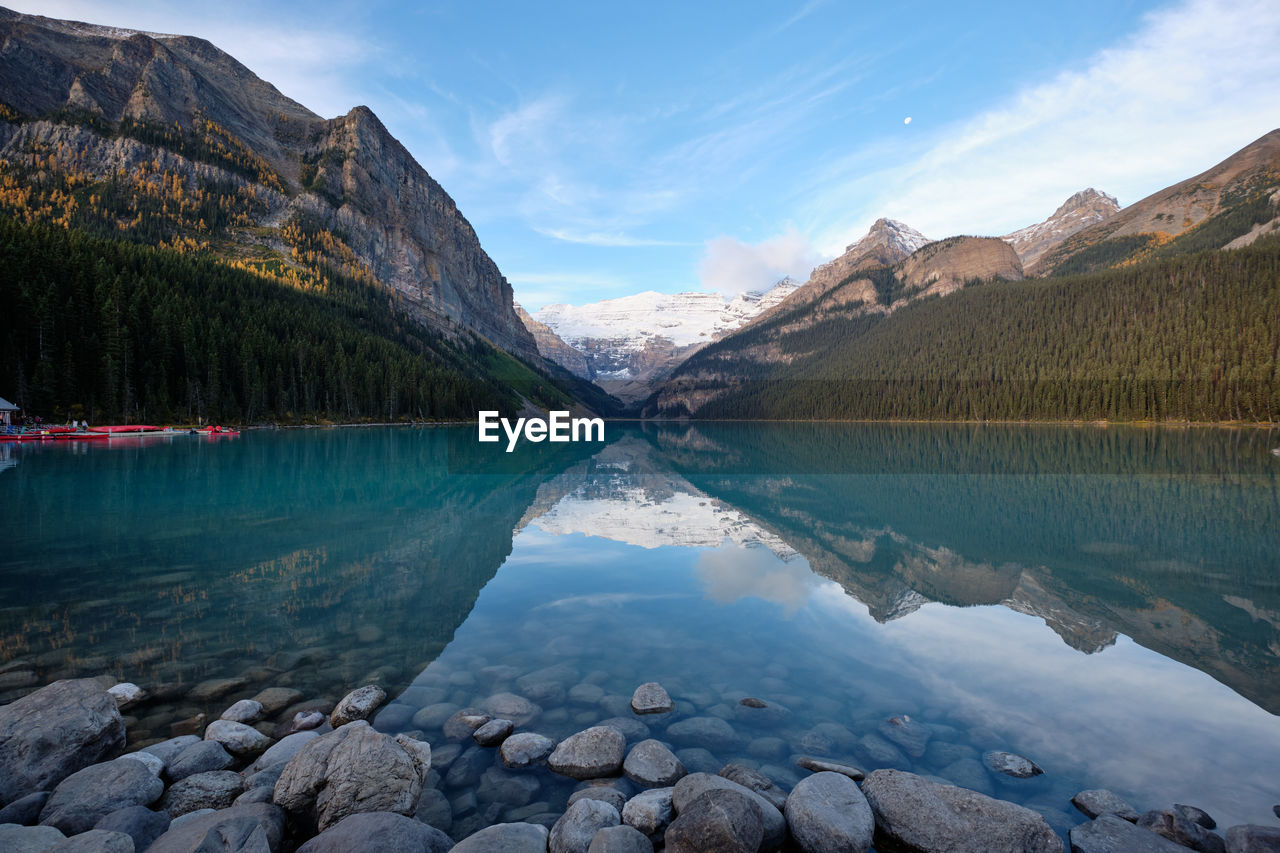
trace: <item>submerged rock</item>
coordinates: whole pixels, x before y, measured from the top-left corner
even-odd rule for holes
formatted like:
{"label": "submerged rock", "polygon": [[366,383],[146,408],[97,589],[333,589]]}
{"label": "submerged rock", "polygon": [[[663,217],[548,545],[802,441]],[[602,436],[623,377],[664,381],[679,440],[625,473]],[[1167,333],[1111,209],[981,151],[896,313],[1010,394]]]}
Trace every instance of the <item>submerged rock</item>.
{"label": "submerged rock", "polygon": [[880,724],[878,728],[879,734],[899,747],[908,755],[914,758],[919,758],[924,755],[932,733],[929,728],[905,715],[892,717]]}
{"label": "submerged rock", "polygon": [[670,712],[675,707],[666,689],[659,682],[647,682],[639,686],[634,692],[631,701],[631,707],[634,712],[640,715]]}
{"label": "submerged rock", "polygon": [[1042,769],[1031,760],[1017,754],[1001,751],[991,751],[983,754],[983,763],[991,772],[1000,773],[1016,778],[1029,778],[1044,773]]}
{"label": "submerged rock", "polygon": [[541,707],[521,696],[510,693],[498,693],[485,700],[482,704],[484,710],[495,718],[502,718],[510,720],[518,727],[529,725],[542,711]]}
{"label": "submerged rock", "polygon": [[612,786],[591,786],[575,791],[569,798],[567,805],[571,805],[581,799],[595,799],[610,804],[621,813],[627,801],[626,794]]}
{"label": "submerged rock", "polygon": [[1256,825],[1249,824],[1233,826],[1226,833],[1226,848],[1229,853],[1280,853],[1280,827]]}
{"label": "submerged rock", "polygon": [[125,727],[114,697],[94,679],[60,680],[0,708],[0,807],[31,793],[49,790],[77,771],[119,754],[125,746]]}
{"label": "submerged rock", "polygon": [[801,780],[786,799],[785,816],[792,836],[803,853],[867,853],[872,844],[875,822],[866,798],[853,780],[842,774],[823,771]]}
{"label": "submerged rock", "polygon": [[1108,812],[1089,822],[1072,828],[1069,833],[1072,853],[1186,853],[1186,849],[1155,833],[1126,821]]}
{"label": "submerged rock", "polygon": [[233,704],[221,714],[220,719],[247,724],[257,723],[267,715],[261,702],[249,699],[244,699]]}
{"label": "submerged rock", "polygon": [[514,725],[511,720],[501,719],[493,719],[474,731],[472,737],[479,746],[490,747],[498,746],[514,731]]}
{"label": "submerged rock", "polygon": [[667,735],[674,741],[707,748],[714,751],[719,750],[734,749],[742,745],[743,741],[728,722],[718,717],[698,716],[678,721],[667,728]]}
{"label": "submerged rock", "polygon": [[1106,789],[1093,789],[1079,792],[1070,800],[1077,809],[1091,819],[1106,814],[1112,814],[1132,823],[1138,820],[1140,813],[1116,794]]}
{"label": "submerged rock", "polygon": [[1137,825],[1164,837],[1177,844],[1205,853],[1225,853],[1225,844],[1223,839],[1187,817],[1177,809],[1150,810],[1139,817]]}
{"label": "submerged rock", "polygon": [[1062,853],[1062,841],[1040,815],[1029,809],[966,789],[930,781],[911,773],[895,770],[877,770],[867,776],[861,788],[873,812],[878,833],[883,834],[890,843],[906,849],[929,851],[955,849],[959,839],[965,839],[964,849],[979,850],[989,853]]}
{"label": "submerged rock", "polygon": [[561,742],[548,757],[548,765],[554,772],[577,779],[588,779],[614,775],[621,769],[624,757],[625,737],[615,729],[605,726],[595,726],[573,735]]}
{"label": "submerged rock", "polygon": [[391,850],[397,853],[445,853],[454,847],[453,841],[442,831],[414,819],[390,812],[367,812],[348,816],[329,829],[309,840],[298,849],[297,853],[386,853]]}
{"label": "submerged rock", "polygon": [[353,813],[387,811],[407,816],[412,815],[430,767],[429,746],[423,743],[419,747],[376,731],[365,721],[357,721],[308,742],[287,765],[274,789],[274,802],[291,813],[310,820],[322,831]]}
{"label": "submerged rock", "polygon": [[505,738],[499,750],[499,757],[504,766],[513,769],[522,769],[541,764],[552,752],[556,745],[553,739],[534,733],[518,733]]}

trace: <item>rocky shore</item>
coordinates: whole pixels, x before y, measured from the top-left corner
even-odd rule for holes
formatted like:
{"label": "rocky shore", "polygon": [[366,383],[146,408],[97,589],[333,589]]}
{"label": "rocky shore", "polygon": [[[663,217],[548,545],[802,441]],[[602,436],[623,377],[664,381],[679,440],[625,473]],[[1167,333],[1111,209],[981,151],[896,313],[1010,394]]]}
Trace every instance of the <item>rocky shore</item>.
{"label": "rocky shore", "polygon": [[[181,734],[126,753],[126,711],[146,698],[142,688],[113,679],[60,680],[0,708],[0,850],[183,853],[359,853],[363,851],[543,853],[762,853],[766,851],[918,851],[922,853],[1053,853],[1066,850],[1060,819],[1051,827],[1046,812],[990,796],[990,776],[1029,781],[1044,773],[1031,759],[1001,750],[961,759],[974,787],[962,787],[947,779],[888,767],[869,771],[822,756],[823,737],[839,738],[839,724],[818,724],[806,739],[814,754],[793,754],[782,740],[757,761],[747,757],[723,765],[713,755],[742,745],[732,719],[778,724],[788,709],[755,697],[740,696],[730,715],[703,714],[653,681],[637,687],[626,708],[601,721],[580,712],[584,727],[559,741],[537,730],[541,709],[529,696],[498,690],[476,707],[459,707],[427,694],[417,706],[399,699],[389,705],[383,688],[366,684],[330,707],[307,707],[294,689],[272,687],[230,705],[198,734]],[[1176,804],[1142,813],[1108,790],[1081,791],[1066,804],[1090,819],[1066,831],[1075,853],[1257,853],[1280,850],[1280,826],[1239,825],[1219,834],[1213,818],[1195,806]],[[878,737],[902,755],[924,755],[937,727],[900,715],[883,721]],[[605,700],[604,691],[585,681],[570,688],[595,703]],[[780,769],[784,753],[794,769]]]}

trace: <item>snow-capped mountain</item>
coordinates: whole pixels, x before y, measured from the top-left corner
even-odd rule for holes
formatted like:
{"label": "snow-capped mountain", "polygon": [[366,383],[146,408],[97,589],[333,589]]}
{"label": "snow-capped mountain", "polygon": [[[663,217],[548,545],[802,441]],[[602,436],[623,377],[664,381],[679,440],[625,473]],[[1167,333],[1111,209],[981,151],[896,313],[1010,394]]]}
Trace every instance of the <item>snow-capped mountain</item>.
{"label": "snow-capped mountain", "polygon": [[1067,238],[1089,226],[1109,218],[1121,209],[1116,197],[1088,188],[1071,196],[1048,219],[1005,235],[1002,239],[1011,244],[1019,256],[1024,268],[1028,268],[1044,254]]}
{"label": "snow-capped mountain", "polygon": [[[801,285],[788,276],[764,292],[746,292],[728,300],[716,293],[704,292],[665,294],[651,291],[579,306],[552,304],[532,314],[532,319],[552,330],[559,338],[585,356],[589,370],[584,375],[625,400],[646,396],[650,380],[662,376],[694,351],[738,328],[785,299]],[[565,364],[570,369],[580,373],[581,368]]]}

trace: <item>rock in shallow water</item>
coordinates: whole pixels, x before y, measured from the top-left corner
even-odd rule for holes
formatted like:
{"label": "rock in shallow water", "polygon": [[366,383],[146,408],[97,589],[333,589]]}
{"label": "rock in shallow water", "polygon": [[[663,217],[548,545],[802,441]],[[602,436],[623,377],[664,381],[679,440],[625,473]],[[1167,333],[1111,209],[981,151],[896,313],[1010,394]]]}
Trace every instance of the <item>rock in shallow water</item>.
{"label": "rock in shallow water", "polygon": [[453,848],[453,841],[442,831],[414,819],[390,812],[369,812],[348,816],[329,829],[309,840],[298,849],[297,853],[396,853],[445,853]]}
{"label": "rock in shallow water", "polygon": [[366,685],[349,693],[339,702],[330,715],[330,723],[335,730],[348,723],[360,720],[366,720],[386,699],[386,692],[380,687],[376,685]]}
{"label": "rock in shallow water", "polygon": [[734,782],[760,795],[781,812],[784,807],[788,794],[780,788],[767,776],[762,773],[740,764],[732,763],[722,768],[717,775]]}
{"label": "rock in shallow water", "polygon": [[631,826],[621,825],[601,829],[597,832],[588,849],[587,853],[653,853],[654,846],[643,833]]}
{"label": "rock in shallow water", "polygon": [[0,708],[0,805],[5,805],[28,794],[50,789],[77,771],[120,753],[125,746],[125,727],[114,698],[95,679],[58,681]]}
{"label": "rock in shallow water", "polygon": [[743,740],[733,729],[728,722],[717,717],[700,716],[684,719],[670,725],[667,729],[667,735],[676,742],[707,748],[714,751],[734,749],[742,745]]}
{"label": "rock in shallow water", "polygon": [[1108,813],[1100,816],[1094,820],[1071,829],[1069,833],[1072,853],[1186,853],[1186,849],[1148,830]]}
{"label": "rock in shallow water", "polygon": [[966,839],[964,849],[980,850],[989,853],[1061,853],[1064,844],[1039,814],[1016,804],[994,799],[967,789],[936,783],[907,772],[895,770],[877,770],[867,776],[861,788],[875,817],[877,832],[902,848],[921,850],[954,850],[959,839]]}
{"label": "rock in shallow water", "polygon": [[514,725],[511,720],[501,719],[493,719],[474,731],[472,737],[479,746],[490,747],[498,746],[514,731]]}
{"label": "rock in shallow water", "polygon": [[819,772],[800,781],[786,799],[785,816],[792,836],[804,853],[866,853],[871,847],[875,825],[870,806],[855,782],[845,775],[832,772]]}
{"label": "rock in shallow water", "polygon": [[216,720],[208,725],[204,733],[204,740],[220,743],[227,752],[238,758],[246,758],[265,751],[272,743],[272,739],[248,725],[227,720]]}
{"label": "rock in shallow water", "polygon": [[1280,853],[1280,828],[1275,827],[1249,824],[1234,826],[1226,831],[1226,846],[1228,853]]}
{"label": "rock in shallow water", "polygon": [[261,703],[250,699],[244,699],[233,704],[221,714],[220,719],[247,724],[255,723],[263,719],[266,715],[265,709]]}
{"label": "rock in shallow water", "polygon": [[631,708],[637,714],[645,714],[664,713],[673,710],[674,705],[668,693],[659,682],[647,682],[637,687],[631,700]]}
{"label": "rock in shallow water", "polygon": [[686,774],[686,770],[677,757],[663,744],[657,740],[649,739],[636,744],[627,754],[623,766],[624,774],[633,781],[648,787],[658,787],[671,786]]}
{"label": "rock in shallow water", "polygon": [[1205,853],[1225,853],[1225,845],[1223,839],[1185,816],[1175,808],[1149,811],[1139,817],[1137,824],[1182,846]]}
{"label": "rock in shallow water", "polygon": [[366,721],[357,721],[308,742],[287,765],[275,787],[274,802],[293,814],[311,820],[322,831],[352,813],[388,811],[407,816],[412,815],[429,769],[429,746],[424,753],[373,729]]}
{"label": "rock in shallow water", "polygon": [[511,720],[516,727],[529,725],[542,712],[542,708],[522,696],[510,693],[498,693],[485,700],[482,705],[485,711],[495,718],[501,718]]}
{"label": "rock in shallow water", "polygon": [[1174,804],[1173,809],[1187,819],[1197,824],[1206,829],[1212,830],[1216,828],[1216,821],[1205,811],[1195,806],[1182,804]]}
{"label": "rock in shallow water", "polygon": [[573,804],[554,825],[551,830],[548,843],[549,853],[586,853],[594,837],[600,829],[621,824],[619,813],[610,805],[599,800],[583,799]]}
{"label": "rock in shallow water", "polygon": [[548,757],[548,766],[556,773],[578,779],[588,779],[614,775],[621,769],[624,757],[625,737],[615,729],[605,726],[596,726],[574,734],[560,743]]}
{"label": "rock in shallow water", "polygon": [[1139,812],[1116,794],[1106,789],[1093,789],[1079,792],[1070,800],[1077,809],[1091,819],[1106,814],[1113,814],[1129,822],[1136,822],[1140,816]]}
{"label": "rock in shallow water", "polygon": [[136,684],[129,682],[123,682],[110,687],[107,691],[113,698],[118,708],[124,710],[142,700],[146,695],[144,690]]}
{"label": "rock in shallow water", "polygon": [[763,849],[771,850],[781,845],[786,838],[786,823],[782,813],[760,794],[738,783],[716,775],[695,772],[684,777],[675,786],[673,792],[673,805],[678,814],[682,814],[699,798],[712,790],[728,790],[737,792],[747,797],[756,806],[763,830]]}
{"label": "rock in shallow water", "polygon": [[638,830],[648,837],[653,837],[664,832],[671,821],[674,813],[673,802],[674,787],[648,789],[636,795],[626,802],[621,811],[622,822]]}
{"label": "rock in shallow water", "polygon": [[666,853],[751,853],[772,847],[763,846],[764,831],[759,810],[745,794],[729,789],[708,790],[679,812],[679,817],[668,827],[665,836]]}
{"label": "rock in shallow water", "polygon": [[555,741],[542,735],[534,733],[518,733],[510,736],[504,740],[498,753],[504,766],[513,769],[522,769],[541,764],[552,752],[555,747]]}
{"label": "rock in shallow water", "polygon": [[119,809],[135,805],[148,805],[158,800],[164,791],[163,783],[140,762],[123,759],[111,761],[86,768],[68,777],[56,787],[40,814],[40,824],[55,827],[69,836],[89,830],[106,815]]}
{"label": "rock in shallow water", "polygon": [[1042,769],[1031,760],[1017,754],[1001,751],[993,751],[983,754],[983,763],[991,772],[1000,773],[1016,778],[1029,778],[1043,773]]}

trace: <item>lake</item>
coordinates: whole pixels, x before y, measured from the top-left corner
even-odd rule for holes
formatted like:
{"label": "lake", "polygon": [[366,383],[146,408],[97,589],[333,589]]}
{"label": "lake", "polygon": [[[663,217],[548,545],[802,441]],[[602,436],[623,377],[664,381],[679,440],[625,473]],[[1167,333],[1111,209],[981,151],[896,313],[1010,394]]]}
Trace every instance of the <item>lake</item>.
{"label": "lake", "polygon": [[[661,681],[678,704],[673,717],[723,719],[713,742],[670,739],[688,765],[741,760],[788,787],[805,773],[793,763],[799,754],[936,776],[1035,808],[1061,833],[1083,820],[1068,800],[1082,788],[1109,787],[1141,810],[1189,802],[1210,811],[1221,825],[1270,822],[1280,785],[1280,460],[1270,454],[1280,435],[1261,430],[1006,426],[776,424],[608,425],[605,444],[480,446],[473,427],[316,429],[250,432],[217,440],[178,436],[133,442],[0,445],[0,702],[58,678],[107,674],[145,686],[153,698],[129,713],[129,740],[140,745],[171,736],[268,686],[294,687],[308,703],[332,702],[364,683],[380,683],[392,698],[374,720],[383,731],[419,730],[437,748],[443,813],[456,837],[490,822],[561,810],[575,783],[542,770],[505,789],[490,750],[452,748],[439,729],[448,714],[508,691],[536,704],[526,728],[558,739],[608,718],[628,716],[662,740],[669,719],[633,718],[626,704],[640,682]],[[1046,771],[1030,780],[989,773],[979,762],[988,749],[1025,754]],[[897,739],[889,718],[907,716],[919,740]]]}

